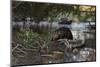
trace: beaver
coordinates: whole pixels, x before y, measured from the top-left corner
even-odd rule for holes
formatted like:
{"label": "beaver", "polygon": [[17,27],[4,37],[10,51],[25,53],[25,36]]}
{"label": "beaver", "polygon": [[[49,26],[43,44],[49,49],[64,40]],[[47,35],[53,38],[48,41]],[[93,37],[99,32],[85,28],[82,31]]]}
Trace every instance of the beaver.
{"label": "beaver", "polygon": [[73,39],[73,37],[72,33],[70,29],[66,27],[62,27],[54,31],[54,33],[51,40],[54,41],[54,40],[65,39],[65,38],[71,40]]}

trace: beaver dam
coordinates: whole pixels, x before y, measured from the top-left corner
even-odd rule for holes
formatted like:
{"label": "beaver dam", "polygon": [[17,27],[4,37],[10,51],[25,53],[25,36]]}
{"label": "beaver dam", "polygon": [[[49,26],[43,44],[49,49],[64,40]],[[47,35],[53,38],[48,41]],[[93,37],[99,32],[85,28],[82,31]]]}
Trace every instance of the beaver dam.
{"label": "beaver dam", "polygon": [[96,34],[96,30],[89,27],[88,23],[83,23],[77,24],[74,23],[69,25],[65,24],[64,25],[62,24],[55,23],[55,22],[49,25],[44,22],[45,25],[41,24],[30,24],[29,27],[27,23],[24,29],[22,25],[21,25],[16,22],[17,23],[12,25],[14,25],[12,31],[12,63],[13,61],[12,65],[18,65],[35,64],[42,64],[55,63],[72,62],[89,61],[95,61],[96,59]]}

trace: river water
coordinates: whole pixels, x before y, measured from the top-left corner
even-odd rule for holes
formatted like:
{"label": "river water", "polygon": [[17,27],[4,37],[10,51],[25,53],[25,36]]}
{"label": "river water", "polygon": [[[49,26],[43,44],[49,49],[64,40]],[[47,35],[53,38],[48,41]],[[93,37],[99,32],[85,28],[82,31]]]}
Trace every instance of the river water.
{"label": "river water", "polygon": [[[62,27],[66,27],[70,29],[73,35],[74,39],[84,39],[82,40],[89,39],[95,39],[96,30],[95,29],[91,29],[90,24],[87,22],[83,22],[77,23],[73,22],[69,25],[65,24],[59,24],[59,22],[50,22],[46,21],[42,21],[39,23],[38,24],[39,29],[44,29],[46,31],[54,31],[59,28]],[[35,22],[31,22],[29,21],[25,22],[25,25],[23,21],[19,22],[13,22],[12,25],[13,27],[17,25],[21,28],[23,28],[24,25],[26,28],[29,28],[32,24],[33,28],[36,27],[37,24]],[[92,24],[94,27],[95,23],[96,22],[91,22],[91,26]]]}

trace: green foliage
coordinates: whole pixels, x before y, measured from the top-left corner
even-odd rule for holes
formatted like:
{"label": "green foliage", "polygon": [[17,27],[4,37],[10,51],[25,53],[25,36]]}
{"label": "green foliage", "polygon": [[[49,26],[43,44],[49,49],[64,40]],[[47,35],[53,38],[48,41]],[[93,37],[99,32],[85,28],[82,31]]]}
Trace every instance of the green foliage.
{"label": "green foliage", "polygon": [[[73,16],[78,16],[76,17],[83,21],[86,21],[88,19],[86,18],[91,18],[92,19],[93,18],[93,22],[94,20],[95,22],[95,18],[94,19],[92,16],[93,13],[94,14],[94,17],[95,17],[95,11],[93,12],[92,9],[93,8],[95,7],[89,6],[92,7],[87,10],[91,10],[90,11],[86,11],[82,12],[81,9],[82,11],[82,7],[80,10],[80,5],[72,5],[62,4],[56,5],[58,4],[54,4],[50,3],[52,4],[46,3],[38,3],[26,2],[22,2],[14,1],[12,4],[13,7],[17,6],[16,7],[16,8],[11,9],[13,10],[13,14],[14,16],[18,16],[19,18],[23,17],[26,18],[24,17],[29,17],[34,18],[34,21],[38,23],[39,22],[44,19],[48,20],[49,17],[51,21],[59,20],[57,19],[63,17],[70,18],[71,18],[71,19],[75,17]],[[87,14],[85,14],[84,16],[80,16],[84,14],[84,12]],[[88,12],[90,13],[89,15]],[[90,12],[92,11],[92,13]]]}
{"label": "green foliage", "polygon": [[41,39],[40,35],[37,33],[36,33],[29,31],[23,31],[22,33],[18,32],[17,31],[16,38],[16,42],[22,45],[27,48],[28,48],[39,47],[37,46],[42,45],[40,43]]}
{"label": "green foliage", "polygon": [[20,44],[26,48],[32,49],[36,48],[40,48],[45,42],[50,41],[49,38],[50,40],[49,35],[50,37],[50,32],[45,31],[47,32],[34,32],[27,30],[29,31],[24,30],[20,32],[16,32],[16,35],[13,36],[14,39],[12,40],[15,42],[19,44]]}

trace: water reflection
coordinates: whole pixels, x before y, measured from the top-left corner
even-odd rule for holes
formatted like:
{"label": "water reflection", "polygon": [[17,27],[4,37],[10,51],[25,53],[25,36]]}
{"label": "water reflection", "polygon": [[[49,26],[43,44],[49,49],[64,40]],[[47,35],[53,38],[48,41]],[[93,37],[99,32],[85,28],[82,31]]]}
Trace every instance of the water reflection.
{"label": "water reflection", "polygon": [[22,22],[14,22],[12,23],[13,27],[17,26],[21,28],[23,28],[24,25],[26,29],[27,28],[29,28],[32,24],[32,28],[36,27],[36,26],[41,29],[45,29],[45,31],[52,30],[50,31],[55,30],[61,27],[66,27],[70,29],[71,30],[74,37],[74,39],[76,39],[80,37],[81,36],[85,36],[81,38],[85,38],[84,37],[88,39],[90,38],[94,38],[95,36],[95,29],[91,29],[91,25],[92,26],[95,26],[95,22],[91,22],[91,24],[90,26],[89,22],[83,22],[77,23],[73,22],[73,23],[69,25],[65,24],[59,24],[59,22],[53,22],[41,21],[40,24],[39,22],[37,26],[37,23],[33,22],[28,22],[30,21],[23,23],[25,22],[20,21]]}

